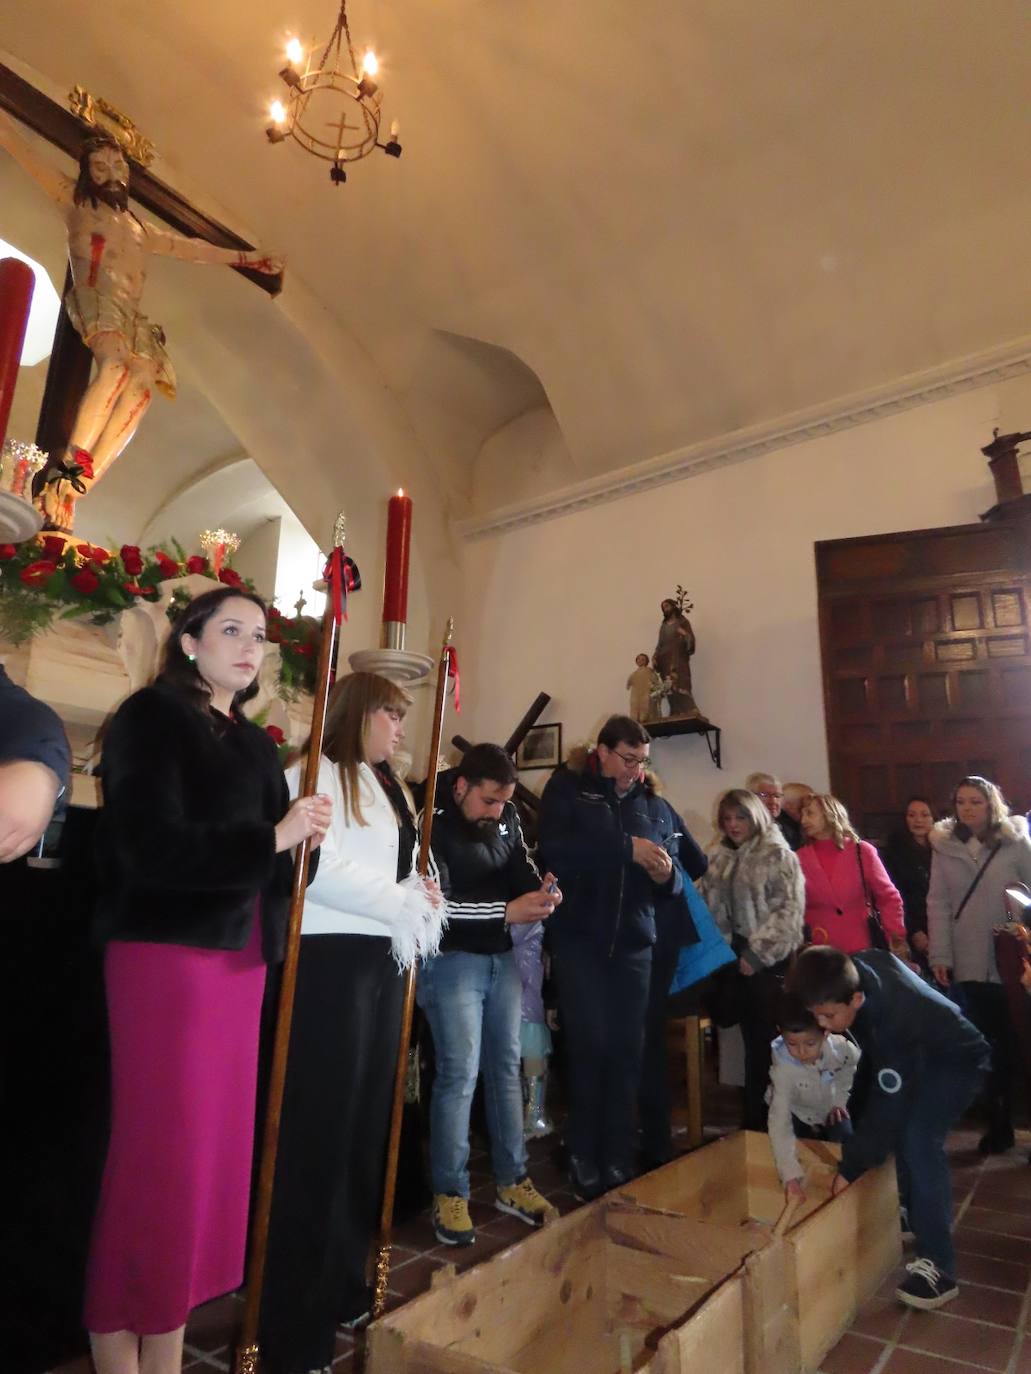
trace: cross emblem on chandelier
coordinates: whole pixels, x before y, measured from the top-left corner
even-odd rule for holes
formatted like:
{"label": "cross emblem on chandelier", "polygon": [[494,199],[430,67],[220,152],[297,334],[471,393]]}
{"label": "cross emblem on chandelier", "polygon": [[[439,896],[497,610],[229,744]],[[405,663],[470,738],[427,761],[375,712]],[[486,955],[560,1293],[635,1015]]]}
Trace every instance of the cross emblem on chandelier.
{"label": "cross emblem on chandelier", "polygon": [[343,142],[343,137],[345,130],[352,130],[356,132],[360,132],[361,126],[357,124],[351,125],[346,122],[346,110],[343,110],[338,121],[329,121],[326,126],[337,130],[337,140],[338,156],[342,156],[344,151]]}

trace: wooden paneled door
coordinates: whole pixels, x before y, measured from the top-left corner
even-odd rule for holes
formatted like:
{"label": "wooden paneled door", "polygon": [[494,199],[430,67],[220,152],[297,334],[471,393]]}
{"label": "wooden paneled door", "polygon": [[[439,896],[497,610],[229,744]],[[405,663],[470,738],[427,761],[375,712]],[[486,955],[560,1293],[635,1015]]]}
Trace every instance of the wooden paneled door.
{"label": "wooden paneled door", "polygon": [[1012,518],[998,522],[822,542],[816,545],[821,643],[831,783],[864,835],[878,840],[898,824],[908,797],[927,796],[936,812],[944,810],[956,781],[969,772],[997,781],[1015,810],[1031,807],[1031,517],[1026,498]]}

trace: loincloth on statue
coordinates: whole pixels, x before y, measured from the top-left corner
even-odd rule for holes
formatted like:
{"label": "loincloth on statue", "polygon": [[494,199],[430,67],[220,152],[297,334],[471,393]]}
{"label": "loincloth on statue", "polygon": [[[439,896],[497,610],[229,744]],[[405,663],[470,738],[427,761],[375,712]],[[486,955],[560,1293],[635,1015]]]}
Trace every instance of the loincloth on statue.
{"label": "loincloth on statue", "polygon": [[71,322],[88,347],[96,336],[102,333],[114,333],[122,338],[133,357],[146,359],[156,365],[155,385],[170,399],[176,396],[177,380],[174,367],[164,345],[164,331],[142,314],[128,309],[113,296],[87,286],[76,286],[69,291],[64,302]]}

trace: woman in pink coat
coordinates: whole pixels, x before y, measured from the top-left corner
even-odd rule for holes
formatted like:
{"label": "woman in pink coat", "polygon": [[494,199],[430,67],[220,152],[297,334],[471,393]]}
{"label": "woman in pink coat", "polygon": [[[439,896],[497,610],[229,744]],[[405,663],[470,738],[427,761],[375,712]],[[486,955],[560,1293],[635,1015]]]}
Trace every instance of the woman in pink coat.
{"label": "woman in pink coat", "polygon": [[805,841],[797,855],[804,875],[806,895],[805,920],[810,943],[831,945],[850,954],[873,946],[868,917],[868,902],[876,905],[887,942],[894,953],[908,958],[902,898],[890,879],[873,844],[862,841],[852,827],[845,807],[835,797],[824,794],[808,796],[802,807],[800,820]]}

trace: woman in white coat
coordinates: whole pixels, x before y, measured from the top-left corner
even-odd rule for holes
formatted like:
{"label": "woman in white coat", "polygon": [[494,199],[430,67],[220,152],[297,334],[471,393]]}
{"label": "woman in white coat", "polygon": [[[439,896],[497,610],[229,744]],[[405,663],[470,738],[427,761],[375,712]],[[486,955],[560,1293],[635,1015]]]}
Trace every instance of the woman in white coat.
{"label": "woman in white coat", "polygon": [[[438,887],[414,874],[419,839],[405,793],[390,769],[410,699],[398,686],[375,674],[354,673],[337,682],[330,697],[318,788],[334,800],[334,821],[322,845],[319,869],[306,897],[273,1201],[261,1334],[263,1366],[271,1374],[301,1374],[333,1364],[337,1323],[359,1321],[371,1308],[368,1261],[379,1213],[395,1062],[398,1050],[404,970],[418,958],[436,953],[444,910]],[[292,795],[300,789],[300,766],[288,774]]]}
{"label": "woman in white coat", "polygon": [[1015,1143],[1012,1122],[1013,1037],[1006,1001],[995,960],[993,928],[1006,920],[1004,896],[1007,887],[1018,883],[1031,884],[1031,846],[1025,819],[1011,814],[998,787],[982,777],[968,776],[959,783],[952,798],[952,814],[931,830],[932,861],[927,902],[930,962],[935,978],[943,987],[955,983],[964,1013],[988,1041],[993,1055],[987,1087],[988,1129],[978,1145],[982,1154],[1003,1153]]}

